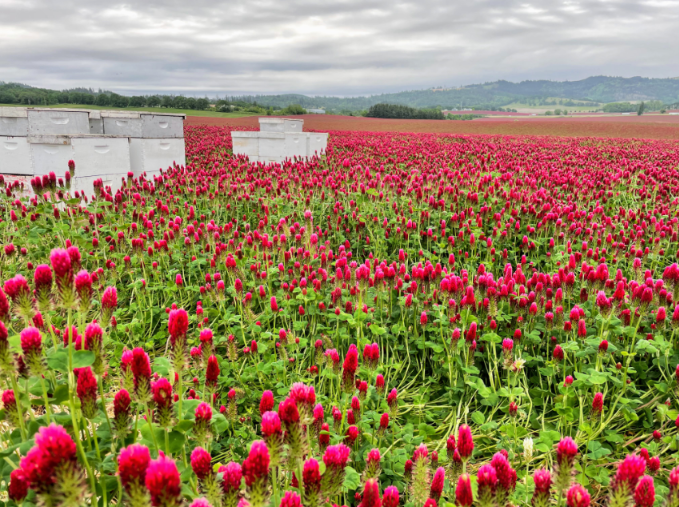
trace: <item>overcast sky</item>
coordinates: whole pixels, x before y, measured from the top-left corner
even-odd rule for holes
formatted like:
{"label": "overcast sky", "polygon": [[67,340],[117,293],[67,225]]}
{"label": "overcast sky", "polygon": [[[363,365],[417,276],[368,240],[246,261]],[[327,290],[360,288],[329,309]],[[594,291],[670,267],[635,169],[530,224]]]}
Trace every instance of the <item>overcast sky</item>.
{"label": "overcast sky", "polygon": [[578,80],[593,75],[679,77],[679,0],[609,1],[419,0],[415,1],[375,0],[312,1],[308,0],[149,0],[123,3],[113,0],[0,0],[0,81],[11,81],[58,89],[79,86],[107,88],[123,94],[163,92],[218,95],[244,93],[301,93],[317,95],[358,95],[442,86],[456,86],[500,79],[516,81],[526,79]]}

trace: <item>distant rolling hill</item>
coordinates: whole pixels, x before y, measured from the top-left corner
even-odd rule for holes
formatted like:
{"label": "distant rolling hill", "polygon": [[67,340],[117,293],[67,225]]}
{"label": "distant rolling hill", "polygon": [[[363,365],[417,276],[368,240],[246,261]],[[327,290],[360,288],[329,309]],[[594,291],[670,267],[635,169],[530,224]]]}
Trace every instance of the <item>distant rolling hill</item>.
{"label": "distant rolling hill", "polygon": [[279,95],[254,95],[238,97],[265,106],[283,107],[292,104],[299,104],[307,108],[325,108],[329,110],[357,110],[366,109],[375,104],[382,103],[399,104],[414,107],[431,107],[440,106],[444,108],[502,106],[515,102],[533,101],[538,103],[542,99],[553,98],[602,103],[624,101],[659,100],[669,104],[679,102],[679,79],[675,78],[664,79],[636,77],[629,78],[596,76],[577,81],[556,81],[540,80],[515,83],[503,80],[454,88],[435,88],[424,90],[416,90],[360,97],[333,97],[317,96],[313,97],[295,94]]}

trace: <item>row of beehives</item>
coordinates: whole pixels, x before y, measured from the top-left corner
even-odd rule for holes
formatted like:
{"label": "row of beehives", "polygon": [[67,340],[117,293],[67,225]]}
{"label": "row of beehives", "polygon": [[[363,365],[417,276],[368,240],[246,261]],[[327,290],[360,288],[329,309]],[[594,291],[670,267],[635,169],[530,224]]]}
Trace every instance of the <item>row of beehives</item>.
{"label": "row of beehives", "polygon": [[186,115],[130,111],[106,111],[79,109],[64,109],[0,107],[0,136],[20,137],[50,135],[106,135],[136,138],[183,138],[183,120]]}
{"label": "row of beehives", "polygon": [[326,150],[328,133],[303,132],[303,120],[296,119],[268,118],[259,118],[260,131],[232,131],[233,153],[237,155],[246,155],[251,162],[275,162],[279,163],[286,159],[313,157],[315,155],[321,156]]}
{"label": "row of beehives", "polygon": [[71,185],[72,191],[94,192],[92,183],[99,178],[114,192],[119,189],[130,171],[136,177],[145,173],[149,179],[174,163],[185,164],[185,149],[183,135],[183,115],[163,115],[132,112],[4,108],[0,112],[0,173],[5,175],[5,179],[26,180],[53,172],[60,178],[64,178],[69,160],[74,160],[76,164],[75,178]]}

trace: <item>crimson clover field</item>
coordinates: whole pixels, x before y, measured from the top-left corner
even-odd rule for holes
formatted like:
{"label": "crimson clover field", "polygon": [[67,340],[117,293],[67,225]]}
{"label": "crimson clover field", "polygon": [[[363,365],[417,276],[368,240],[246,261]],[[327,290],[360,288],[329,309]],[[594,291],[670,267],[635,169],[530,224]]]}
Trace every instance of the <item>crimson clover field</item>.
{"label": "crimson clover field", "polygon": [[679,145],[673,141],[332,131],[324,157],[264,167],[231,155],[230,127],[187,126],[187,163],[146,178],[129,178],[118,193],[98,185],[89,196],[70,192],[66,183],[48,176],[32,181],[34,197],[6,176],[1,201],[0,366],[1,388],[0,499],[7,505],[251,506],[314,507],[329,504],[369,507],[504,506],[679,505],[678,431],[679,321]]}

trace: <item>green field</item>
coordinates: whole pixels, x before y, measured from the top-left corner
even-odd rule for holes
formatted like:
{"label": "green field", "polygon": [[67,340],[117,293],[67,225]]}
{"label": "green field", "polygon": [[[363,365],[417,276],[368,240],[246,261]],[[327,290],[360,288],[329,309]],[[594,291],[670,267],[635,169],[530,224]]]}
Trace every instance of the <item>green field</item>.
{"label": "green field", "polygon": [[[211,117],[234,118],[253,116],[262,116],[258,113],[241,112],[223,113],[207,110],[177,109],[173,108],[143,107],[137,107],[119,108],[106,106],[86,105],[61,104],[47,106],[37,105],[28,107],[51,108],[82,109],[103,110],[142,111],[164,113],[172,113],[185,114],[188,116],[204,116]],[[26,105],[18,104],[0,104],[0,107],[27,107]]]}

